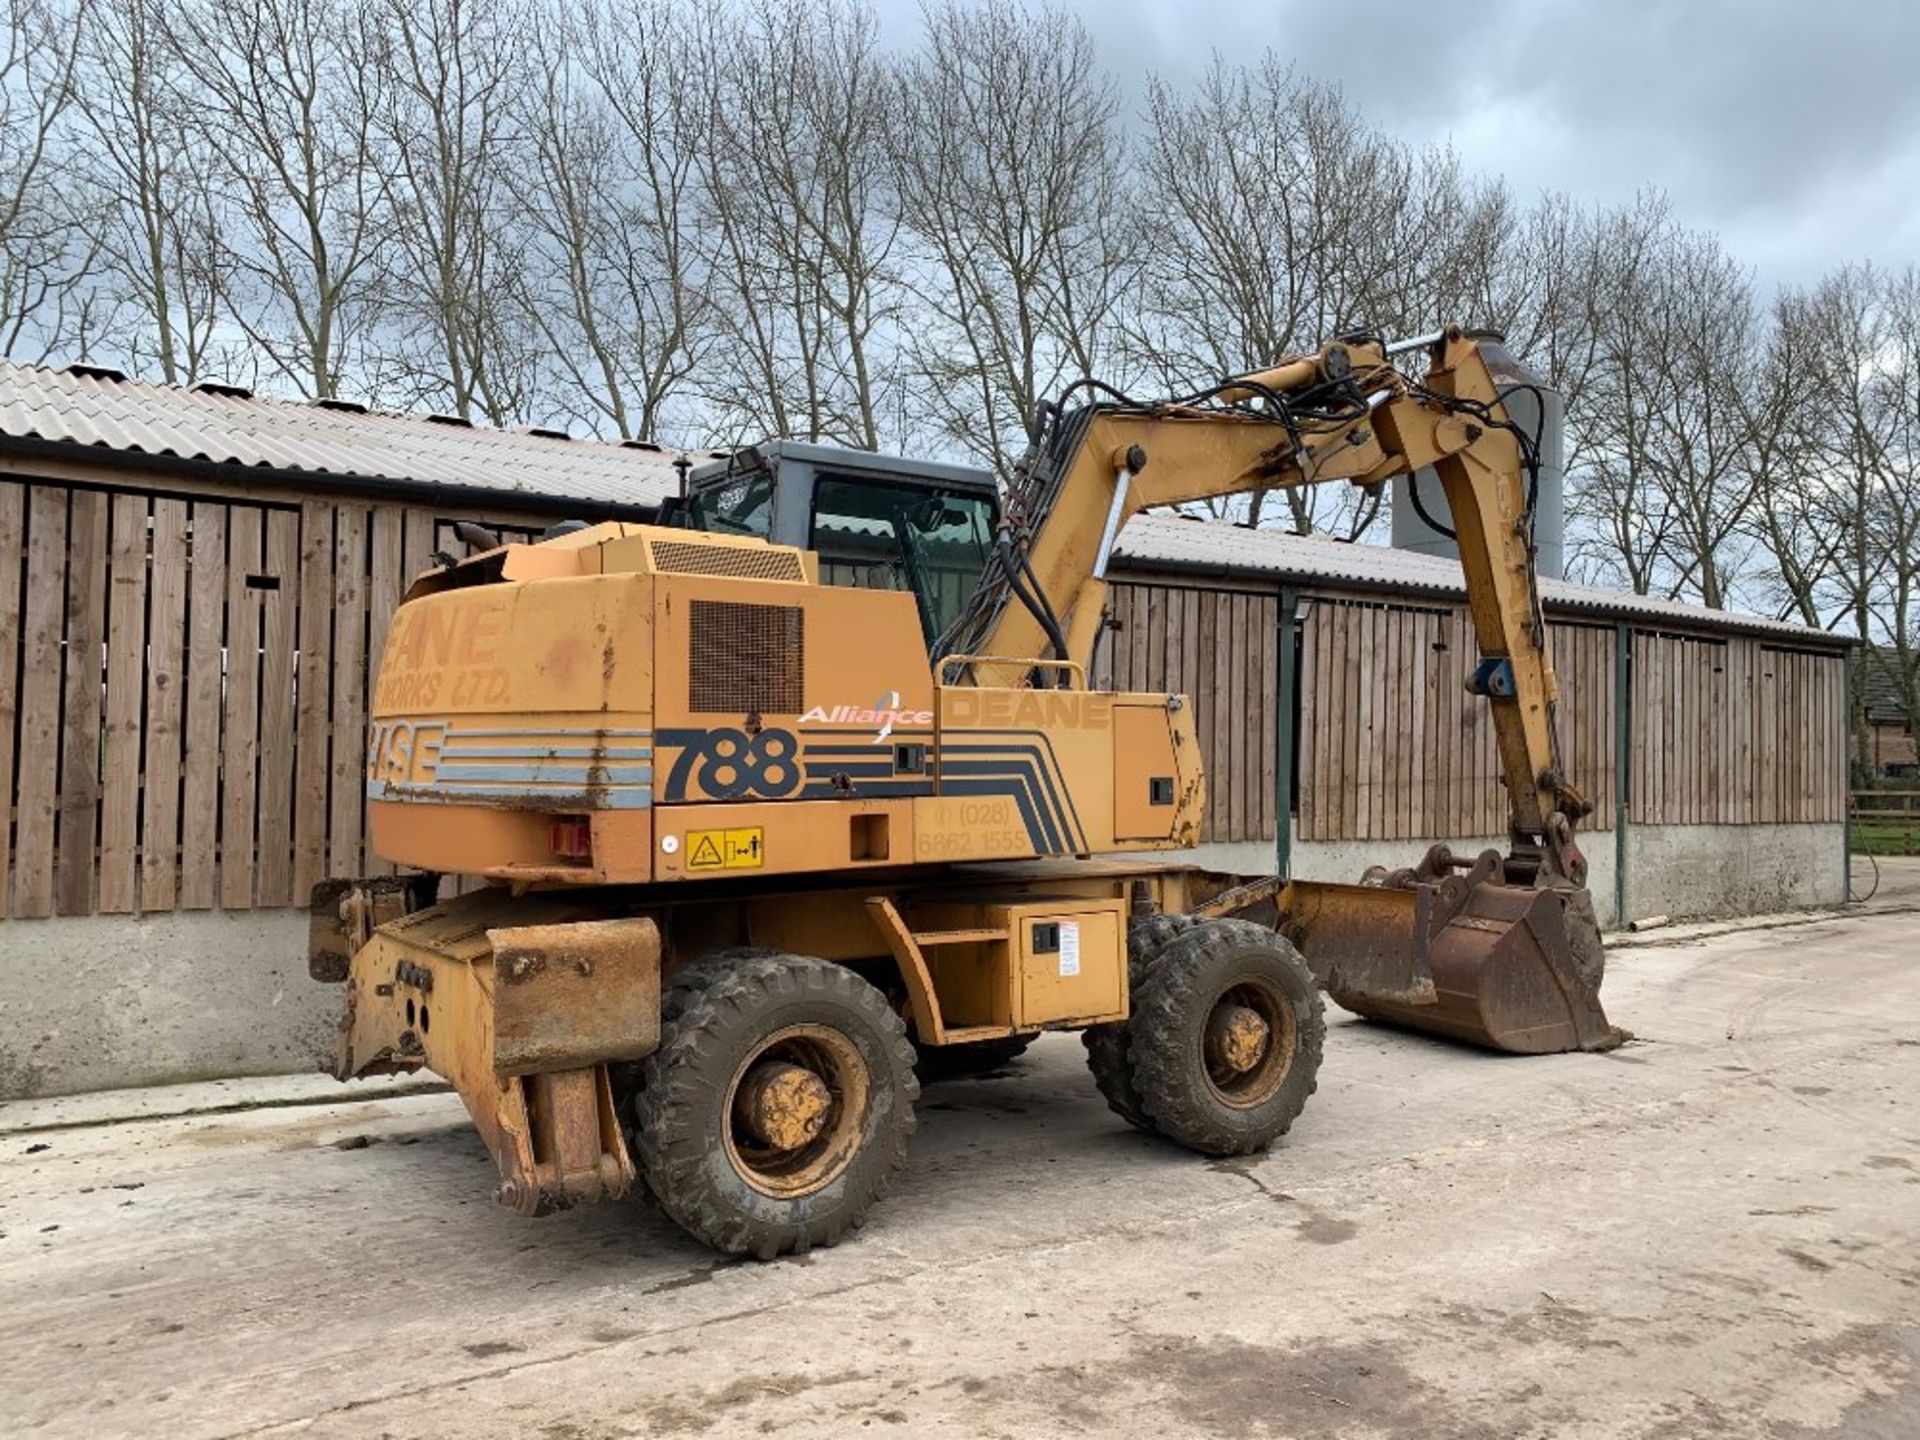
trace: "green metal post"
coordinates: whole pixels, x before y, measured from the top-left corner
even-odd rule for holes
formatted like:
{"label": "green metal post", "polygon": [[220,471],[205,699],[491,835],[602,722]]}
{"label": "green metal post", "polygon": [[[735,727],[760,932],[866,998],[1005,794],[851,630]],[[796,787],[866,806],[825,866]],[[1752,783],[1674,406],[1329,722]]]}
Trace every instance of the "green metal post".
{"label": "green metal post", "polygon": [[1630,794],[1632,721],[1631,658],[1632,631],[1626,622],[1617,622],[1614,708],[1615,745],[1615,853],[1616,924],[1623,926],[1628,923],[1627,893],[1628,861],[1627,829]]}
{"label": "green metal post", "polygon": [[1280,593],[1279,618],[1275,642],[1278,646],[1276,752],[1276,874],[1284,878],[1290,873],[1292,814],[1295,691],[1297,682],[1295,660],[1295,631],[1298,611],[1296,594],[1283,589]]}
{"label": "green metal post", "polygon": [[1841,780],[1843,803],[1843,812],[1841,829],[1842,867],[1842,906],[1852,904],[1851,853],[1852,814],[1850,806],[1853,751],[1856,740],[1853,682],[1854,652],[1850,646],[1842,652],[1843,670],[1843,743],[1841,747]]}

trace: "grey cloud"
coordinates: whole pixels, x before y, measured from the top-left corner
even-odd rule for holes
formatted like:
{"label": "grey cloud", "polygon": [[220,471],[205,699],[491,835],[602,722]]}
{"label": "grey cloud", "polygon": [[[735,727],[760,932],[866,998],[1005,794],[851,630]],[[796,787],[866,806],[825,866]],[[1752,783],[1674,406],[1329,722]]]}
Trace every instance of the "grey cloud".
{"label": "grey cloud", "polygon": [[[1840,261],[1869,258],[1894,267],[1913,261],[1920,242],[1920,8],[1914,0],[1746,0],[1613,4],[1555,0],[1489,0],[1476,6],[1411,5],[1331,6],[1317,0],[1223,6],[1146,0],[1065,0],[1093,29],[1107,63],[1128,86],[1154,71],[1176,81],[1204,70],[1212,52],[1249,57],[1268,47],[1347,91],[1373,120],[1415,144],[1452,143],[1475,170],[1502,175],[1522,198],[1556,188],[1588,201],[1620,202],[1645,186],[1665,189],[1684,220],[1714,229],[1767,280],[1804,281]],[[890,30],[910,40],[918,8],[901,0],[883,0]]]}

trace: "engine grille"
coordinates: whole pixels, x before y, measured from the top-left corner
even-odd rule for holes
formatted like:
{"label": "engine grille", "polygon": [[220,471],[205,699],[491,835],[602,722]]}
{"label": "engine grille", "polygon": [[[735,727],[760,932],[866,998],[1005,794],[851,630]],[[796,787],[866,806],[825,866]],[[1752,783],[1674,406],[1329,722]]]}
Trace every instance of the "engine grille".
{"label": "engine grille", "polygon": [[805,612],[801,607],[768,605],[694,599],[690,605],[689,710],[694,713],[749,714],[798,714],[805,708],[802,696],[805,661]]}
{"label": "engine grille", "polygon": [[791,550],[745,546],[728,546],[679,541],[653,541],[649,547],[655,572],[663,573],[712,575],[734,578],[804,582],[805,574],[799,555]]}

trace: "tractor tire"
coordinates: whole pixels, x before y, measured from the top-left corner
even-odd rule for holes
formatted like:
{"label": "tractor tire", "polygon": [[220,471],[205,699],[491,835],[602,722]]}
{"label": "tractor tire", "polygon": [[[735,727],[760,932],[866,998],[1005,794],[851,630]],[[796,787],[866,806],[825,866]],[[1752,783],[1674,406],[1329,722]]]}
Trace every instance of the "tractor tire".
{"label": "tractor tire", "polygon": [[[1089,1027],[1081,1032],[1089,1067],[1098,1089],[1112,1111],[1132,1126],[1152,1134],[1155,1125],[1142,1109],[1129,1053],[1131,1020]],[[1128,931],[1128,995],[1136,997],[1145,977],[1168,943],[1198,922],[1191,916],[1163,913],[1135,923]]]}
{"label": "tractor tire", "polygon": [[916,1074],[923,1085],[947,1080],[974,1077],[1006,1065],[1026,1051],[1036,1037],[1028,1034],[940,1046],[916,1046]]}
{"label": "tractor tire", "polygon": [[919,1089],[904,1025],[881,992],[846,967],[814,958],[755,950],[722,952],[685,968],[671,979],[663,1004],[662,1043],[644,1063],[634,1108],[638,1165],[656,1202],[683,1229],[719,1251],[765,1259],[833,1244],[862,1223],[870,1206],[884,1194],[904,1160]]}
{"label": "tractor tire", "polygon": [[1263,1151],[1288,1130],[1316,1088],[1325,1030],[1323,1007],[1313,976],[1294,946],[1270,930],[1244,920],[1222,919],[1199,924],[1168,941],[1135,993],[1128,1051],[1141,1108],[1156,1132],[1192,1150],[1215,1157]]}

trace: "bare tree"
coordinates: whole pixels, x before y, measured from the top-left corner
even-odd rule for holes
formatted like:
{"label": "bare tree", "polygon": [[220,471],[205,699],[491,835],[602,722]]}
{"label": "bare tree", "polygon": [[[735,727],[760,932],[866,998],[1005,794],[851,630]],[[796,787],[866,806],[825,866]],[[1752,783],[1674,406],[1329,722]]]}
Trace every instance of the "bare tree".
{"label": "bare tree", "polygon": [[1819,341],[1817,320],[1807,296],[1786,290],[1775,298],[1749,396],[1749,464],[1755,476],[1756,500],[1749,522],[1760,550],[1755,583],[1778,617],[1817,627],[1827,624],[1829,592],[1849,524],[1838,535],[1823,523],[1834,511],[1829,495],[1834,481],[1822,456],[1830,421],[1816,413],[1821,402],[1813,397],[1802,349]]}
{"label": "bare tree", "polygon": [[901,208],[915,248],[914,292],[931,324],[914,326],[911,347],[927,414],[941,440],[1006,472],[1021,451],[1043,400],[1073,377],[1110,374],[1119,357],[1116,312],[1126,294],[1135,245],[1116,86],[1098,65],[1091,36],[1081,22],[1053,9],[1028,10],[1002,0],[966,6],[948,1],[926,11],[927,40],[898,76],[898,107],[917,121],[894,132],[893,156]]}
{"label": "bare tree", "polygon": [[529,311],[552,353],[555,411],[598,432],[651,440],[675,424],[672,415],[706,345],[708,263],[694,206],[695,160],[702,138],[697,97],[681,82],[700,62],[692,31],[663,0],[604,0],[588,7],[578,24],[535,42],[539,78],[524,123],[536,162],[513,185],[536,235],[528,253]]}
{"label": "bare tree", "polygon": [[1871,656],[1891,677],[1912,733],[1920,713],[1920,269],[1909,266],[1903,273],[1883,278],[1878,295],[1882,341],[1871,367],[1864,415],[1867,438],[1859,448],[1875,480],[1868,504],[1868,529],[1880,554],[1873,620],[1860,633],[1875,643]]}
{"label": "bare tree", "polygon": [[1592,579],[1621,579],[1640,593],[1693,593],[1709,605],[1724,605],[1735,557],[1729,548],[1742,536],[1755,496],[1754,478],[1743,461],[1745,398],[1758,332],[1748,280],[1710,238],[1677,226],[1663,197],[1648,195],[1627,209],[1604,216],[1595,233],[1597,263],[1588,303],[1596,350],[1580,418],[1585,463],[1575,475],[1570,511],[1578,526],[1571,548]]}
{"label": "bare tree", "polygon": [[160,20],[162,6],[154,0],[96,0],[82,11],[76,104],[87,125],[84,143],[76,148],[75,166],[103,203],[107,219],[102,238],[102,260],[124,302],[115,318],[126,357],[137,370],[154,365],[168,383],[189,383],[214,368],[226,373],[232,366],[218,362],[226,258],[212,175],[212,161],[181,75],[180,61]]}
{"label": "bare tree", "polygon": [[1800,619],[1844,627],[1873,643],[1864,663],[1881,668],[1911,715],[1920,713],[1920,400],[1920,271],[1886,275],[1865,264],[1835,270],[1807,294],[1790,294],[1781,301],[1781,385],[1791,393],[1792,480],[1769,488],[1765,519],[1773,559]]}
{"label": "bare tree", "polygon": [[541,355],[520,299],[526,232],[511,202],[506,177],[529,160],[515,122],[514,100],[528,79],[522,57],[526,35],[542,18],[514,3],[481,3],[477,0],[379,0],[368,28],[367,63],[377,68],[380,104],[375,130],[393,166],[390,195],[393,221],[387,243],[395,325],[384,338],[386,358],[372,386],[441,407],[463,419],[483,418],[496,426],[526,422],[537,410]]}
{"label": "bare tree", "polygon": [[884,141],[893,119],[888,70],[872,13],[848,0],[808,0],[792,5],[756,0],[743,13],[714,19],[701,43],[715,59],[705,70],[703,123],[709,136],[699,171],[702,211],[718,242],[713,282],[721,361],[708,372],[707,396],[719,407],[722,430],[738,436],[774,434],[878,448],[886,418],[880,393],[890,364],[883,338],[900,302],[892,263],[898,223],[893,219]]}
{"label": "bare tree", "polygon": [[[1510,348],[1560,392],[1570,417],[1583,416],[1587,408],[1587,387],[1599,353],[1599,328],[1592,300],[1607,254],[1596,237],[1596,217],[1563,194],[1551,193],[1541,197],[1486,256],[1486,294],[1481,314],[1508,337]],[[1565,462],[1568,470],[1577,474],[1586,462],[1592,427],[1575,423],[1568,426]]]}
{"label": "bare tree", "polygon": [[377,77],[359,7],[344,0],[284,0],[271,4],[189,0],[169,9],[169,35],[191,81],[195,115],[220,141],[211,147],[233,237],[229,248],[230,312],[270,370],[309,397],[338,395],[357,330],[369,323],[375,295],[375,263],[387,220],[388,156],[375,134]]}
{"label": "bare tree", "polygon": [[92,312],[82,285],[96,256],[98,227],[86,224],[65,171],[60,125],[73,97],[79,30],[73,13],[42,0],[7,0],[0,40],[0,355],[42,362],[61,349],[86,350]]}

